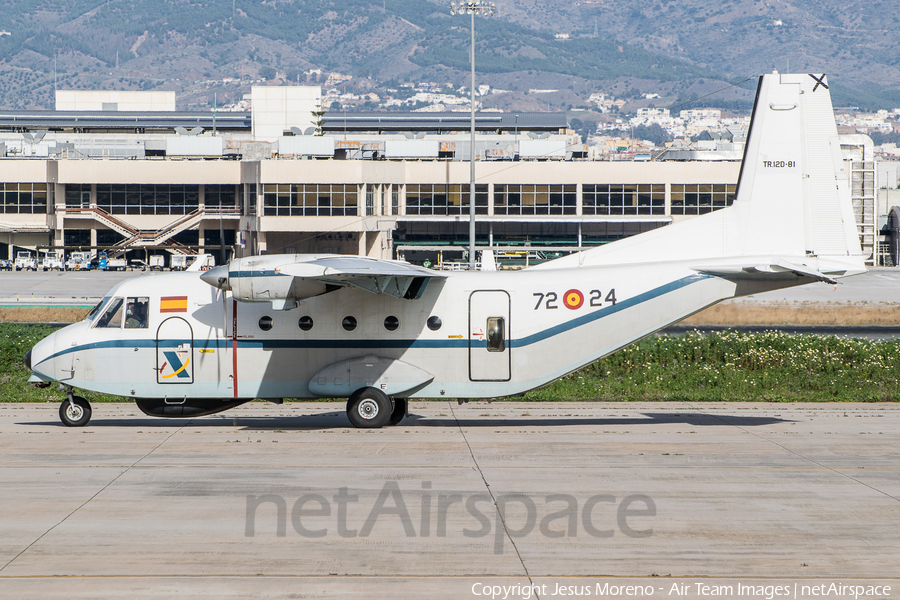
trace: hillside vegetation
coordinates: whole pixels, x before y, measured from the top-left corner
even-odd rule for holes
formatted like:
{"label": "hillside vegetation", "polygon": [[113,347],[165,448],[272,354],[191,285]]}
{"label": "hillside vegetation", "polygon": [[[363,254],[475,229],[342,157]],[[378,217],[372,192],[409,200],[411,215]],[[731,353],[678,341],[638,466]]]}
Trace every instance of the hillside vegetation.
{"label": "hillside vegetation", "polygon": [[[469,18],[450,15],[446,2],[422,0],[265,0],[11,0],[0,5],[0,106],[7,108],[52,108],[53,89],[176,89],[183,109],[208,107],[215,92],[219,103],[237,98],[248,89],[221,84],[221,79],[282,78],[288,82],[322,83],[305,72],[317,68],[356,76],[355,86],[376,90],[405,81],[466,82],[468,68]],[[750,0],[587,0],[573,3],[521,0],[498,3],[498,16],[477,19],[477,59],[480,81],[522,93],[532,88],[562,88],[584,97],[597,90],[652,89],[667,97],[691,98],[772,69],[831,73],[838,104],[900,106],[900,18],[889,0],[847,5],[836,0],[776,0],[766,3]],[[734,88],[720,98],[747,101],[751,91]]]}

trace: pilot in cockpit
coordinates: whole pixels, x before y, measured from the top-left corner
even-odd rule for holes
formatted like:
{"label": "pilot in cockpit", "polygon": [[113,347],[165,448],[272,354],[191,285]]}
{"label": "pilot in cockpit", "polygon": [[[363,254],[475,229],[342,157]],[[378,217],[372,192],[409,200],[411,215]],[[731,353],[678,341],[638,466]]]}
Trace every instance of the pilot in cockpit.
{"label": "pilot in cockpit", "polygon": [[147,301],[140,299],[136,299],[128,304],[127,317],[124,327],[129,329],[134,328],[147,328]]}

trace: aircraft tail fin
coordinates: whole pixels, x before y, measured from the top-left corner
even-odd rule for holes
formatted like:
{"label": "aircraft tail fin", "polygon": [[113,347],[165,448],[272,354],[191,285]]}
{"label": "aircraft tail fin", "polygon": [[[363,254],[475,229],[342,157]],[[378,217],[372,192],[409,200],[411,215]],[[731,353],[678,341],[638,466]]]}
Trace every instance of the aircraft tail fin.
{"label": "aircraft tail fin", "polygon": [[760,78],[744,156],[733,206],[547,263],[532,268],[560,268],[609,264],[632,264],[665,260],[736,259],[743,257],[772,257],[771,265],[782,261],[799,265],[822,259],[836,266],[824,270],[836,273],[865,271],[851,200],[848,172],[843,160],[827,80],[824,75],[771,73]]}
{"label": "aircraft tail fin", "polygon": [[843,160],[826,76],[811,74],[773,74],[760,79],[737,190],[734,212],[739,214],[732,226],[726,254],[780,253],[821,256],[859,256],[861,252],[850,196],[848,173]]}

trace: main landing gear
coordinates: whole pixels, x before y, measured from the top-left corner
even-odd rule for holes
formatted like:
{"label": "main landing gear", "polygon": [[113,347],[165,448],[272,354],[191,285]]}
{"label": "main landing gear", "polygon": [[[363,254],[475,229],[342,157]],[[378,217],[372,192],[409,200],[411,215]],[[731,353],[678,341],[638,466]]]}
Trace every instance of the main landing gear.
{"label": "main landing gear", "polygon": [[[404,399],[392,399],[376,388],[368,387],[356,391],[349,398],[347,404],[347,414],[352,424],[358,428],[379,428],[389,425],[398,425],[408,414],[408,401]],[[69,427],[83,427],[91,420],[92,411],[89,402],[82,397],[73,395],[72,390],[67,388],[67,399],[62,402],[59,409],[59,415],[63,424]]]}
{"label": "main landing gear", "polygon": [[68,398],[61,403],[59,410],[60,420],[68,427],[84,427],[90,420],[92,412],[89,402],[81,397],[73,395],[71,389],[67,389]]}
{"label": "main landing gear", "polygon": [[348,417],[353,425],[358,428],[380,428],[387,425],[396,425],[408,414],[408,401],[404,399],[392,399],[376,388],[368,387],[355,391],[348,400],[346,409]]}

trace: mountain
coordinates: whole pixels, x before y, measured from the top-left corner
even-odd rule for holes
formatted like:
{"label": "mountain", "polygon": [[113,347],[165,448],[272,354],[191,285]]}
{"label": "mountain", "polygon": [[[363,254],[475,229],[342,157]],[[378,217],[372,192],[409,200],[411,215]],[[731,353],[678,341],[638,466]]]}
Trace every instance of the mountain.
{"label": "mountain", "polygon": [[[7,0],[0,9],[0,107],[7,109],[52,109],[54,89],[161,89],[178,91],[179,110],[199,109],[236,100],[249,90],[249,79],[280,77],[287,82],[324,83],[309,70],[336,71],[355,76],[348,90],[380,91],[407,82],[431,81],[464,85],[468,82],[469,17],[450,15],[447,3],[422,0],[118,0]],[[499,1],[495,18],[476,17],[476,61],[479,81],[512,93],[488,97],[497,106],[519,110],[555,110],[586,105],[589,94],[600,91],[627,98],[653,91],[661,96],[656,104],[674,106],[712,93],[700,103],[747,108],[753,96],[747,78],[772,69],[830,73],[836,103],[875,108],[900,106],[900,20],[890,1],[874,0],[866,4],[821,0],[580,0],[568,3],[539,0]],[[534,88],[559,90],[552,95],[527,94]]]}

